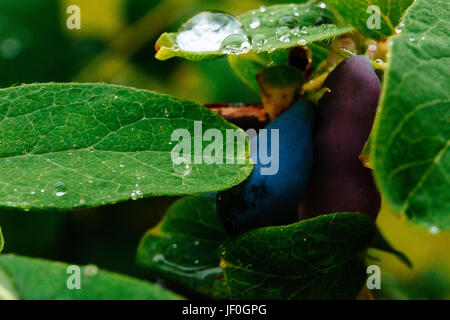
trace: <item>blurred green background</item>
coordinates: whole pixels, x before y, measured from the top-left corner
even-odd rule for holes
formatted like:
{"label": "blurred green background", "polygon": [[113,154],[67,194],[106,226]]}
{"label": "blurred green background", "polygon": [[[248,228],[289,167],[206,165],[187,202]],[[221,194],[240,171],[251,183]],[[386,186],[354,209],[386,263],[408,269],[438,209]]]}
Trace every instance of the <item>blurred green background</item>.
{"label": "blurred green background", "polygon": [[[163,31],[176,31],[182,22],[200,11],[209,10],[219,10],[239,14],[260,6],[290,1],[260,0],[108,0],[0,0],[0,88],[22,83],[55,81],[60,82],[104,82],[143,88],[170,94],[202,104],[216,102],[255,102],[260,100],[259,94],[249,89],[234,75],[225,59],[200,63],[194,63],[176,59],[162,62],[155,59],[154,43]],[[140,277],[147,277],[135,264],[135,253],[140,238],[147,229],[155,225],[175,198],[153,198],[65,214],[4,211],[0,212],[0,222],[6,241],[5,251],[80,264],[95,264],[103,268]],[[380,265],[382,272],[382,290],[372,292],[377,299],[450,299],[450,233],[432,234],[426,230],[421,229],[398,217],[385,205],[378,220],[381,230],[396,248],[406,253],[414,264],[414,269],[408,269],[392,256],[371,250],[368,263]],[[81,7],[81,30],[67,30],[66,25],[66,8],[73,3]]]}

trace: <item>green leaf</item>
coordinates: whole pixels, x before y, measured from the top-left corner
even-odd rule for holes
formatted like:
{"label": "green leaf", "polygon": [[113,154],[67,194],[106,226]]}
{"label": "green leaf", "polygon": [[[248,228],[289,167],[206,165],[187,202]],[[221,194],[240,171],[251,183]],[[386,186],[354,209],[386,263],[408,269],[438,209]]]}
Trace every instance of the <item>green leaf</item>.
{"label": "green leaf", "polygon": [[166,33],[161,36],[156,45],[157,54],[156,55],[157,59],[164,60],[174,57],[181,57],[189,60],[196,61],[213,59],[227,55],[240,55],[244,53],[263,52],[272,52],[279,49],[285,49],[300,45],[303,46],[315,42],[329,40],[333,38],[352,31],[352,27],[342,27],[331,24],[333,17],[330,12],[315,5],[305,5],[290,4],[288,5],[275,5],[269,7],[251,11],[242,15],[239,19],[247,31],[247,35],[251,46],[250,50],[244,52],[230,53],[224,53],[219,50],[207,52],[191,52],[180,49],[176,40],[178,33]]}
{"label": "green leaf", "polygon": [[219,265],[218,250],[219,246],[228,236],[218,221],[215,204],[215,197],[209,196],[197,196],[179,200],[170,207],[161,223],[144,236],[138,248],[137,258],[138,263],[155,275],[206,297],[222,299],[227,297],[226,288],[223,277],[223,272]]}
{"label": "green leaf", "polygon": [[428,0],[418,0],[408,10],[404,20],[405,25],[401,33],[392,40],[390,58],[385,72],[383,91],[374,127],[371,153],[377,185],[384,197],[393,208],[414,222],[428,228],[433,232],[450,229],[450,153],[449,149],[450,127],[450,102],[449,98],[450,84],[450,49],[448,45],[450,41],[450,23],[447,18],[450,7],[448,1]]}
{"label": "green leaf", "polygon": [[88,266],[80,267],[80,289],[69,289],[67,284],[74,284],[72,276],[77,276],[76,271],[70,269],[68,264],[37,259],[7,254],[8,255],[0,255],[0,297],[5,298],[29,300],[129,300],[137,299],[142,300],[166,300],[181,299],[181,297],[157,285],[126,276],[99,270],[94,266]]}
{"label": "green leaf", "polygon": [[[369,1],[365,0],[354,0],[350,1],[346,0],[323,0],[331,11],[342,20],[339,22],[349,24],[355,27],[358,31],[367,36],[378,39],[386,37],[396,33],[395,28],[399,23],[402,16],[406,9],[411,5],[414,0],[373,0]],[[368,21],[371,16],[377,12],[374,10],[369,10],[369,7],[374,5],[380,7],[380,28],[369,29],[368,25]]]}
{"label": "green leaf", "polygon": [[219,250],[222,260],[221,265],[225,271],[225,278],[230,291],[231,298],[236,299],[354,299],[362,289],[366,276],[366,270],[363,257],[367,248],[372,245],[379,234],[374,223],[368,216],[354,213],[338,213],[323,216],[286,226],[257,229],[226,241]]}
{"label": "green leaf", "polygon": [[[66,209],[96,206],[149,196],[168,195],[181,195],[216,191],[229,188],[245,179],[251,171],[252,165],[246,161],[248,153],[248,139],[244,131],[226,122],[223,118],[201,106],[165,95],[126,87],[101,84],[58,84],[52,83],[27,85],[0,90],[0,206],[25,208]],[[246,139],[246,153],[234,156],[234,164],[207,164],[206,160],[217,160],[205,155],[202,164],[193,164],[189,167],[172,165],[171,153],[177,142],[170,141],[173,131],[180,128],[188,130],[191,136],[191,160],[194,152],[194,122],[202,120],[203,132],[210,128],[219,129],[225,138],[227,129],[237,129],[237,136]]]}

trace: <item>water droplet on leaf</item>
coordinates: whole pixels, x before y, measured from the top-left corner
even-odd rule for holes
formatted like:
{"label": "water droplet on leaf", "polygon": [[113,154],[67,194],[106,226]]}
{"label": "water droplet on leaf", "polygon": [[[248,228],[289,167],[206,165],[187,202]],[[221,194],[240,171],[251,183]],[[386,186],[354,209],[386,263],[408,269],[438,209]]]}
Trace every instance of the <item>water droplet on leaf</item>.
{"label": "water droplet on leaf", "polygon": [[255,47],[261,47],[267,43],[268,41],[265,35],[261,34],[257,34],[252,37],[252,45]]}
{"label": "water droplet on leaf", "polygon": [[56,181],[54,185],[55,195],[58,197],[64,196],[67,192],[66,186],[64,182],[60,181]]}
{"label": "water droplet on leaf", "polygon": [[260,20],[258,18],[254,17],[252,20],[252,21],[249,26],[250,26],[251,29],[255,29],[259,27],[260,25]]}
{"label": "water droplet on leaf", "polygon": [[189,175],[192,171],[192,167],[190,163],[186,161],[179,164],[173,164],[173,168],[176,174],[181,176],[185,176]]}
{"label": "water droplet on leaf", "polygon": [[296,18],[293,16],[284,16],[280,18],[279,17],[278,24],[280,26],[284,26],[289,28],[292,29],[297,26],[298,26],[298,22]]}
{"label": "water droplet on leaf", "polygon": [[242,34],[234,34],[229,36],[222,42],[220,50],[222,54],[240,54],[245,53],[249,51],[251,47],[249,40],[247,36]]}
{"label": "water droplet on leaf", "polygon": [[225,38],[233,34],[246,34],[245,30],[241,22],[233,16],[225,13],[217,12],[203,12],[198,14],[189,20],[182,26],[176,39],[177,44],[181,50],[191,52],[207,52],[220,50],[221,45]]}

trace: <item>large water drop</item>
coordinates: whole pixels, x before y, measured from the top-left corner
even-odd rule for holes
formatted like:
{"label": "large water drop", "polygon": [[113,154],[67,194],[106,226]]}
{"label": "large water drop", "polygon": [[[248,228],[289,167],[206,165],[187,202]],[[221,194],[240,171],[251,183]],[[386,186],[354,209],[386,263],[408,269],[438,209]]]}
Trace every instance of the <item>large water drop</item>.
{"label": "large water drop", "polygon": [[181,28],[176,40],[178,45],[181,50],[191,52],[203,52],[216,51],[220,50],[222,42],[229,36],[233,34],[238,34],[245,35],[246,33],[245,29],[240,21],[232,15],[218,12],[203,12],[198,14],[186,22]]}

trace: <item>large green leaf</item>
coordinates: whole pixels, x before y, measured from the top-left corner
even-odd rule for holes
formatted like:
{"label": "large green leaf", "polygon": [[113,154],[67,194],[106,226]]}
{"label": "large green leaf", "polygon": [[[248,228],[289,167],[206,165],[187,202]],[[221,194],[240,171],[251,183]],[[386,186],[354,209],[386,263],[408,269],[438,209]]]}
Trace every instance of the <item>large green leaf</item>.
{"label": "large green leaf", "polygon": [[450,153],[449,149],[450,127],[450,101],[449,97],[450,85],[450,24],[447,17],[450,7],[449,1],[429,0],[417,0],[408,10],[404,20],[405,25],[401,33],[392,40],[390,57],[385,74],[383,92],[374,128],[374,134],[371,152],[377,185],[384,196],[395,209],[416,223],[430,228],[433,232],[450,229]]}
{"label": "large green leaf", "polygon": [[[323,0],[332,12],[341,19],[341,23],[346,23],[352,25],[360,32],[368,37],[377,38],[383,38],[391,35],[395,33],[395,29],[399,23],[402,16],[405,11],[411,4],[415,0],[331,0]],[[369,6],[377,6],[380,10],[380,28],[368,29],[368,19],[377,11],[369,10]]]}
{"label": "large green leaf", "polygon": [[201,106],[165,95],[131,88],[101,84],[52,84],[27,85],[0,90],[0,206],[26,208],[46,208],[67,209],[100,205],[148,196],[189,194],[215,191],[229,188],[245,179],[253,166],[246,161],[248,150],[243,154],[239,154],[233,159],[235,164],[207,164],[207,160],[217,160],[204,156],[202,164],[174,166],[171,157],[172,150],[177,143],[170,140],[174,129],[187,129],[191,134],[191,157],[193,161],[194,145],[194,121],[202,121],[203,132],[210,128],[217,128],[226,138],[225,129],[237,129],[237,137],[245,137],[247,150],[248,142],[245,132],[226,122],[223,118]]}
{"label": "large green leaf", "polygon": [[67,284],[72,282],[71,276],[77,275],[75,270],[69,268],[68,264],[18,256],[17,255],[0,255],[0,299],[47,300],[101,300],[105,299],[120,300],[165,300],[180,299],[181,297],[157,285],[126,276],[99,270],[94,266],[85,266],[80,268],[80,289],[69,289]]}
{"label": "large green leaf", "polygon": [[266,7],[262,7],[244,14],[239,19],[246,30],[248,39],[251,46],[248,51],[230,52],[218,50],[205,52],[198,52],[184,51],[177,43],[177,37],[178,33],[166,33],[161,36],[156,45],[157,53],[156,57],[161,60],[165,60],[174,57],[180,57],[194,61],[212,59],[227,55],[238,55],[243,53],[260,52],[272,52],[278,49],[289,48],[299,45],[303,46],[309,43],[331,39],[338,36],[352,31],[353,27],[342,27],[331,24],[333,17],[329,11],[316,5],[304,5],[290,4],[288,5],[277,5]]}
{"label": "large green leaf", "polygon": [[144,236],[139,246],[137,256],[138,262],[152,274],[157,275],[189,290],[207,297],[218,298],[227,298],[226,289],[223,277],[223,271],[219,266],[218,247],[228,236],[221,226],[216,214],[215,197],[207,196],[198,196],[178,200],[167,212],[161,223]]}
{"label": "large green leaf", "polygon": [[287,226],[257,229],[228,240],[221,246],[220,253],[222,260],[221,265],[225,271],[225,278],[230,291],[231,298],[236,299],[354,299],[361,290],[367,276],[363,257],[367,248],[371,246],[397,254],[386,242],[379,239],[381,236],[372,220],[364,215],[352,213],[339,213],[322,216]]}

